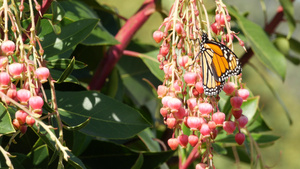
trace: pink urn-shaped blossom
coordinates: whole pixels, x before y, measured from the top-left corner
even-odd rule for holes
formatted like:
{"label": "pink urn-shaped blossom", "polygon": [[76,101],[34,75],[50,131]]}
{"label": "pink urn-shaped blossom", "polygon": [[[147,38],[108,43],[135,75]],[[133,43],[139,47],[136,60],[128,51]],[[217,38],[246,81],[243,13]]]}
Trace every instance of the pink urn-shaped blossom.
{"label": "pink urn-shaped blossom", "polygon": [[14,52],[15,51],[15,47],[16,47],[14,42],[12,41],[8,40],[3,42],[2,41],[1,48],[2,52],[6,54],[7,55],[12,55]]}
{"label": "pink urn-shaped blossom", "polygon": [[196,135],[193,134],[189,136],[188,139],[189,142],[192,147],[193,147],[198,143],[199,139]]}
{"label": "pink urn-shaped blossom", "polygon": [[21,124],[25,124],[26,120],[26,118],[28,115],[25,111],[21,110],[19,110],[15,113],[15,117],[19,122]]}
{"label": "pink urn-shaped blossom", "polygon": [[41,68],[36,69],[36,74],[41,83],[43,83],[47,82],[47,78],[49,77],[50,73],[49,69],[45,67],[39,67]]}
{"label": "pink urn-shaped blossom", "polygon": [[184,148],[187,146],[188,142],[188,136],[184,134],[180,134],[182,135],[178,136],[178,140],[180,145]]}
{"label": "pink urn-shaped blossom", "polygon": [[177,138],[171,138],[168,140],[168,144],[169,146],[172,150],[176,150],[179,144],[179,142]]}
{"label": "pink urn-shaped blossom", "polygon": [[238,122],[240,127],[243,128],[245,127],[248,122],[248,118],[246,116],[242,115],[239,119],[237,119]]}
{"label": "pink urn-shaped blossom", "polygon": [[190,126],[190,129],[194,131],[197,130],[198,130],[198,128],[202,125],[201,122],[200,118],[199,117],[195,117],[191,116],[187,118],[187,124],[189,128]]}
{"label": "pink urn-shaped blossom", "polygon": [[215,122],[217,126],[222,126],[224,121],[225,121],[225,114],[222,112],[217,112],[213,114],[212,117],[213,121]]}
{"label": "pink urn-shaped blossom", "polygon": [[16,96],[18,100],[19,100],[21,104],[26,105],[27,105],[27,103],[31,96],[30,91],[26,89],[21,89],[17,91],[17,96]]}
{"label": "pink urn-shaped blossom", "polygon": [[235,122],[231,121],[225,121],[223,124],[223,128],[228,134],[232,134],[234,131],[236,127],[236,126]]}
{"label": "pink urn-shaped blossom", "polygon": [[153,39],[157,42],[155,43],[159,43],[163,38],[163,32],[158,30],[153,33]]}
{"label": "pink urn-shaped blossom", "polygon": [[202,124],[200,131],[201,134],[205,137],[209,137],[210,135],[211,130],[210,129],[208,125],[209,124],[203,123],[205,124]]}
{"label": "pink urn-shaped blossom", "polygon": [[227,95],[231,95],[235,90],[235,84],[232,82],[228,82],[227,84],[226,82],[223,88],[223,90]]}
{"label": "pink urn-shaped blossom", "polygon": [[199,111],[200,111],[202,115],[206,115],[210,114],[213,110],[213,108],[211,104],[207,103],[200,103],[199,106]]}
{"label": "pink urn-shaped blossom", "polygon": [[0,88],[3,89],[7,89],[9,84],[10,84],[11,81],[10,78],[9,74],[6,72],[1,72],[0,75]]}
{"label": "pink urn-shaped blossom", "polygon": [[13,77],[15,79],[21,78],[21,74],[23,71],[23,64],[19,63],[13,63],[9,65],[9,72]]}
{"label": "pink urn-shaped blossom", "polygon": [[186,74],[185,72],[184,78],[185,82],[190,86],[195,84],[197,79],[197,74],[194,72],[187,72]]}
{"label": "pink urn-shaped blossom", "polygon": [[190,110],[194,110],[194,109],[197,105],[197,99],[195,98],[191,98],[187,100],[187,104]]}
{"label": "pink urn-shaped blossom", "polygon": [[160,99],[164,97],[167,93],[168,89],[167,87],[163,85],[159,85],[157,90],[158,98],[160,98]]}
{"label": "pink urn-shaped blossom", "polygon": [[239,89],[238,92],[238,96],[240,96],[244,101],[248,99],[247,98],[249,97],[249,91],[246,89]]}
{"label": "pink urn-shaped blossom", "polygon": [[173,98],[169,100],[168,103],[168,107],[171,108],[171,112],[177,112],[182,105],[182,103],[180,99],[176,98]]}
{"label": "pink urn-shaped blossom", "polygon": [[245,140],[245,135],[242,133],[237,133],[235,136],[235,141],[240,145],[242,145]]}
{"label": "pink urn-shaped blossom", "polygon": [[29,102],[29,106],[35,111],[40,111],[42,108],[44,104],[44,103],[43,99],[39,96],[32,96],[31,98],[30,96]]}
{"label": "pink urn-shaped blossom", "polygon": [[243,100],[242,98],[238,96],[235,96],[231,98],[230,101],[231,104],[234,109],[238,109],[242,106]]}
{"label": "pink urn-shaped blossom", "polygon": [[178,60],[179,65],[183,67],[186,67],[188,62],[189,58],[186,54],[185,56],[183,56],[180,58]]}
{"label": "pink urn-shaped blossom", "polygon": [[28,115],[26,118],[26,124],[30,126],[33,126],[35,122],[35,119],[32,117]]}

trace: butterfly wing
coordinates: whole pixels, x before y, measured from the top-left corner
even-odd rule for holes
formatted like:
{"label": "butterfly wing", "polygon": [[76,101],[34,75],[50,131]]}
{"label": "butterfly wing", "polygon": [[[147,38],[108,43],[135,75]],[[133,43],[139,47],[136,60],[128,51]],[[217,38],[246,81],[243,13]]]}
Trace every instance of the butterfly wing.
{"label": "butterfly wing", "polygon": [[205,94],[210,96],[219,94],[222,89],[226,79],[231,76],[240,74],[241,72],[241,67],[239,61],[237,57],[229,48],[222,44],[214,41],[205,40],[207,41],[202,42],[201,47],[201,52],[202,56],[201,58],[203,77],[204,92]]}

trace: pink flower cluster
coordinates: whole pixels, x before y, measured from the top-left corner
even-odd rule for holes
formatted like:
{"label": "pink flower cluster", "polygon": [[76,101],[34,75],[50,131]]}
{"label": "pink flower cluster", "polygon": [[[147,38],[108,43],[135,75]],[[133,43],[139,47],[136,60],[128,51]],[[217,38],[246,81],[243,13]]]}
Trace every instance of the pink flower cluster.
{"label": "pink flower cluster", "polygon": [[[235,139],[238,144],[244,144],[245,136],[240,129],[245,127],[248,121],[247,117],[242,114],[241,104],[249,97],[249,91],[242,88],[241,76],[236,77],[232,77],[224,84],[224,91],[230,98],[232,109],[227,115],[224,112],[220,111],[218,106],[219,96],[206,96],[204,93],[202,65],[200,62],[201,55],[199,55],[200,45],[195,39],[201,39],[201,29],[200,22],[204,25],[210,21],[203,22],[199,16],[199,6],[203,6],[197,1],[191,1],[189,6],[185,6],[183,1],[178,0],[172,7],[167,18],[165,18],[162,24],[153,34],[154,40],[158,43],[162,42],[160,48],[157,58],[160,63],[160,68],[165,73],[163,84],[159,86],[157,90],[158,98],[162,99],[163,107],[159,110],[167,127],[173,130],[173,136],[168,140],[168,144],[172,150],[176,150],[178,146],[185,148],[189,144],[194,147],[206,144],[205,154],[206,153],[212,156],[211,147],[209,147],[222,129],[229,134],[235,133]],[[215,22],[211,25],[207,26],[217,35],[222,35],[222,44],[224,35],[226,42],[232,42],[234,36],[239,40],[233,31],[227,29],[228,35],[225,34],[225,29],[230,28],[229,23],[231,19],[226,9],[223,9],[224,6],[219,6],[216,11]],[[183,132],[184,127],[189,128],[190,132]]]}
{"label": "pink flower cluster", "polygon": [[[41,84],[47,82],[50,73],[48,68],[44,67],[35,68],[33,62],[29,60],[25,63],[24,59],[18,58],[18,60],[15,60],[14,56],[18,56],[18,52],[16,52],[16,44],[12,41],[8,40],[2,42],[1,46],[0,67],[0,86],[1,98],[2,102],[8,105],[15,105],[10,101],[13,100],[19,103],[29,110],[34,114],[36,118],[40,117],[42,114],[42,109],[44,102],[40,88],[41,88]],[[35,123],[35,119],[29,115],[24,110],[20,109],[15,114],[15,119],[13,119],[13,124],[15,129],[19,130],[23,133],[25,133],[27,129],[27,125],[31,126]]]}

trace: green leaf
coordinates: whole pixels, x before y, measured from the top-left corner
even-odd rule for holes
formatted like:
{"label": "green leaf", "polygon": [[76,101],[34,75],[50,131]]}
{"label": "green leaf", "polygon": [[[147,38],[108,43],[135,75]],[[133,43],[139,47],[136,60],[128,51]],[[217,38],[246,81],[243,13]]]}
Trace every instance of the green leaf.
{"label": "green leaf", "polygon": [[[54,153],[53,155],[57,155],[60,153],[56,153],[57,151],[56,147],[56,143],[52,140],[47,132],[42,128],[38,129],[34,124],[33,129],[33,130],[46,145],[47,143],[47,147],[51,149]],[[74,167],[80,169],[82,168],[85,169],[85,167],[81,160],[74,156],[71,152],[67,151],[67,152],[70,157],[67,162]],[[51,129],[52,133],[53,132],[55,131]],[[51,158],[53,159],[56,157]]]}
{"label": "green leaf", "polygon": [[[94,140],[89,146],[85,152],[80,156],[84,164],[89,168],[99,168],[99,164],[101,164],[101,168],[130,168],[134,165],[141,154],[143,155],[143,165],[140,167],[143,169],[150,169],[157,168],[158,166],[166,161],[173,155],[174,151],[154,152],[156,153],[148,152],[138,152],[130,149],[122,145],[118,145],[114,143],[110,142],[102,141],[98,141]],[[97,163],[94,162],[97,161]]]}
{"label": "green leaf", "polygon": [[33,166],[33,168],[47,168],[48,164],[49,153],[48,150],[47,145],[43,145],[31,151],[27,156],[30,157],[31,161],[31,163]]}
{"label": "green leaf", "polygon": [[69,64],[60,77],[57,81],[56,83],[60,83],[64,82],[64,81],[72,72],[74,68],[75,64],[75,57],[73,57],[73,58]]}
{"label": "green leaf", "polygon": [[150,152],[156,152],[160,151],[160,146],[158,142],[153,139],[156,138],[153,134],[153,132],[149,129],[151,128],[148,128],[144,130],[138,134],[139,137],[144,143],[147,147]]}
{"label": "green leaf", "polygon": [[74,156],[71,152],[67,152],[70,157],[68,161],[68,163],[74,167],[76,169],[86,169],[86,168],[84,164],[78,157]]}
{"label": "green leaf", "polygon": [[255,141],[259,144],[273,143],[274,142],[280,138],[280,136],[271,135],[261,134],[256,133],[252,133],[251,135]]}
{"label": "green leaf", "polygon": [[72,127],[69,126],[65,126],[64,124],[64,129],[76,131],[77,130],[79,130],[83,128],[89,123],[90,119],[89,117],[87,120],[82,123],[79,124],[75,126],[70,126]]}
{"label": "green leaf", "polygon": [[64,19],[65,12],[61,5],[56,1],[53,1],[51,4],[51,8],[53,16],[52,18],[52,22],[53,24],[57,24],[62,21],[63,17]]}
{"label": "green leaf", "polygon": [[266,123],[262,117],[260,113],[260,112],[257,111],[256,113],[256,117],[253,118],[251,122],[250,120],[247,125],[247,128],[251,133],[256,132],[262,132],[271,131],[271,129]]}
{"label": "green leaf", "polygon": [[[53,79],[56,80],[57,80],[62,76],[63,72],[59,70],[51,69],[50,68],[50,73]],[[71,75],[68,76],[70,77],[68,77],[63,81],[66,82],[72,82],[78,84],[79,82],[76,77],[75,77]]]}
{"label": "green leaf", "polygon": [[250,64],[250,67],[251,65],[258,74],[259,74],[270,90],[275,97],[276,99],[280,104],[284,110],[285,111],[285,115],[286,115],[289,121],[290,125],[293,123],[292,118],[291,118],[289,110],[287,108],[279,95],[275,89],[274,91],[274,89],[271,85],[268,80],[265,79],[267,79],[264,74],[259,71],[254,65]]}
{"label": "green leaf", "polygon": [[[243,147],[238,146],[237,148],[236,146],[237,153],[239,156],[239,160],[242,162],[250,164],[251,160]],[[232,149],[232,147],[226,147],[227,153],[226,157],[228,157],[233,160],[235,161],[236,159]]]}
{"label": "green leaf", "polygon": [[297,53],[300,54],[300,50],[299,45],[300,47],[300,42],[298,40],[291,38],[289,39],[289,43],[291,50],[292,50]]}
{"label": "green leaf", "polygon": [[138,158],[135,163],[131,168],[132,169],[140,169],[142,167],[144,159],[143,156],[142,152],[138,157]]}
{"label": "green leaf", "polygon": [[258,96],[254,96],[256,97],[248,98],[247,101],[243,102],[242,107],[241,105],[241,109],[243,110],[243,115],[244,115],[248,118],[249,122],[254,116],[258,108],[259,101],[260,97]]}
{"label": "green leaf", "polygon": [[12,124],[12,120],[10,115],[6,108],[3,104],[4,103],[0,103],[0,134],[4,134],[4,135],[16,132]]}
{"label": "green leaf", "polygon": [[[66,69],[71,63],[73,59],[71,60],[72,59],[67,59],[61,58],[63,59],[59,59],[49,60],[47,63],[47,67],[49,68],[62,69]],[[75,60],[74,69],[82,69],[88,66],[85,63]]]}
{"label": "green leaf", "polygon": [[283,80],[285,79],[286,69],[286,63],[284,55],[278,51],[270,41],[269,38],[261,27],[255,23],[245,18],[236,11],[232,9],[232,8],[228,6],[228,8],[232,16],[234,16],[237,20],[240,27],[243,32],[243,33],[247,38],[248,39],[255,54],[262,63],[267,67],[277,74]]}
{"label": "green leaf", "polygon": [[94,138],[90,136],[88,136],[85,134],[77,131],[75,132],[71,132],[73,133],[73,137],[71,138],[73,142],[72,151],[72,153],[76,156],[78,156],[82,154],[88,146],[92,140]]}
{"label": "green leaf", "polygon": [[57,91],[58,104],[62,106],[59,110],[62,119],[67,125],[73,126],[78,124],[90,117],[91,119],[88,125],[82,129],[80,131],[88,135],[101,137],[105,138],[116,139],[120,139],[129,138],[135,135],[149,126],[148,122],[135,110],[130,107],[126,105],[116,101],[111,98],[104,95],[100,93],[91,91],[73,92],[61,92]]}
{"label": "green leaf", "polygon": [[141,53],[140,57],[147,66],[149,69],[156,77],[157,78],[161,81],[165,80],[164,79],[164,74],[163,70],[160,70],[159,67],[160,63],[157,61],[157,57],[156,57],[159,51],[157,50],[153,51],[152,51],[148,53],[142,54]]}
{"label": "green leaf", "polygon": [[[69,18],[74,21],[76,21],[82,19],[92,18],[99,19],[98,15],[93,12],[94,10],[82,2],[78,1],[79,0],[75,0],[73,1],[63,1],[59,2],[66,12],[65,16]],[[119,42],[115,39],[113,35],[112,35],[105,29],[101,23],[100,21],[95,28],[91,33],[82,43],[86,45],[112,45],[119,44]]]}
{"label": "green leaf", "polygon": [[223,154],[223,155],[227,154],[227,150],[219,143],[212,143],[213,151],[214,151],[219,154]]}
{"label": "green leaf", "polygon": [[[141,59],[133,57],[123,56],[120,60],[117,65],[117,67],[120,72],[121,77],[126,88],[126,89],[134,102],[135,103],[139,106],[141,105],[145,105],[147,102],[151,101],[156,98],[152,91],[152,87],[146,82],[142,79],[146,79],[149,81],[154,85],[152,86],[157,86],[161,84],[161,82],[151,73],[147,67],[142,61]],[[151,107],[154,108],[156,107]]]}
{"label": "green leaf", "polygon": [[46,112],[53,113],[55,112],[55,110],[51,108],[49,104],[46,102],[45,103],[45,99],[44,102],[43,109],[47,110],[46,111]]}
{"label": "green leaf", "polygon": [[45,55],[46,58],[60,54],[65,52],[69,50],[74,46],[83,41],[90,33],[99,21],[98,19],[84,19],[72,23],[62,27],[60,36],[55,34],[56,33],[50,33],[44,36],[44,41],[40,42],[43,47]]}
{"label": "green leaf", "polygon": [[294,9],[292,1],[288,0],[279,0],[280,3],[283,8],[284,14],[286,18],[289,28],[289,32],[287,36],[287,39],[291,39],[290,38],[294,31],[296,27],[296,21],[294,19]]}

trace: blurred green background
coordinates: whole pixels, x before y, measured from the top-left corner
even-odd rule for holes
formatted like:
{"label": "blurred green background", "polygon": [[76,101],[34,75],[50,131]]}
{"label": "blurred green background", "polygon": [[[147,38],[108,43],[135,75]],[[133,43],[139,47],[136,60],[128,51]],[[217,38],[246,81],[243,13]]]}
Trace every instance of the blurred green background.
{"label": "blurred green background", "polygon": [[[265,76],[267,80],[278,93],[291,114],[293,125],[289,125],[288,120],[282,107],[276,99],[262,79],[262,77],[251,67],[247,64],[243,69],[243,81],[252,92],[255,95],[259,95],[261,100],[259,105],[263,116],[269,126],[273,129],[272,133],[282,137],[273,145],[265,148],[261,148],[261,152],[266,165],[275,169],[284,168],[290,168],[292,169],[300,167],[300,149],[298,146],[300,138],[300,123],[296,122],[300,119],[300,93],[299,89],[300,81],[300,71],[299,66],[293,64],[286,59],[287,65],[286,77],[284,81],[280,80],[277,76],[262,65],[255,56],[251,58],[250,63],[254,64]],[[240,13],[247,12],[249,19],[263,27],[264,25],[264,13],[262,9],[260,0],[224,0],[225,4],[236,6]],[[136,34],[133,39],[141,43],[150,44],[159,47],[152,38],[152,34],[160,25],[163,19],[160,14],[156,12],[150,18]],[[115,8],[119,13],[121,15],[128,18],[134,14],[145,0],[98,0],[101,4],[105,4]],[[265,0],[267,19],[269,22],[276,13],[279,2],[278,0]],[[294,18],[296,18],[297,24],[296,30],[291,37],[300,41],[300,34],[299,21],[297,18],[300,18],[300,0],[295,0],[293,4],[294,4],[295,13]],[[214,160],[216,168],[234,168],[234,162],[217,155],[215,155]],[[287,24],[283,20],[274,33],[286,34],[289,32]],[[239,57],[243,51],[241,47],[236,44],[236,53]],[[211,0],[205,0],[208,6],[213,7],[215,1]],[[162,4],[167,4],[174,0],[162,0]],[[242,168],[249,168],[250,166],[246,164],[241,164]],[[211,20],[213,20],[213,16],[211,16]],[[123,20],[121,24],[125,24]]]}

